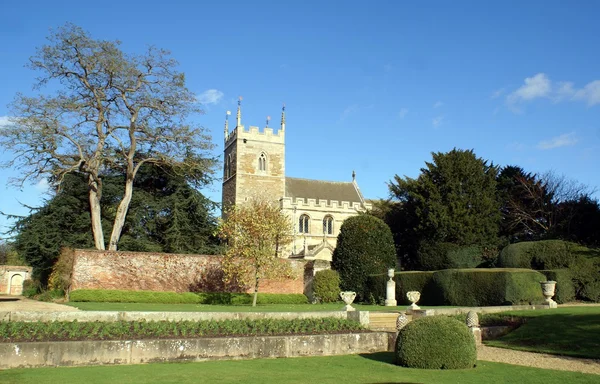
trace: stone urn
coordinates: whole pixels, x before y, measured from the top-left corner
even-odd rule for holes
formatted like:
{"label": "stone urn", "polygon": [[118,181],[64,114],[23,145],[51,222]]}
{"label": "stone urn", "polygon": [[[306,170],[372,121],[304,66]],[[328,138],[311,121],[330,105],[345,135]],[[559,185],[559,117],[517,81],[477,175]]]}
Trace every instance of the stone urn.
{"label": "stone urn", "polygon": [[556,285],[556,281],[544,281],[540,282],[542,290],[543,296],[545,297],[545,301],[547,305],[551,308],[557,308],[557,304],[552,298],[555,294]]}
{"label": "stone urn", "polygon": [[356,296],[356,293],[352,291],[342,291],[344,292],[340,292],[340,296],[343,301],[344,301],[346,305],[343,310],[350,311],[355,311],[355,308],[351,306],[351,305],[354,300]]}
{"label": "stone urn", "polygon": [[386,296],[385,303],[384,301],[385,306],[395,306],[397,305],[397,301],[395,297],[396,288],[396,284],[394,280],[393,279],[395,275],[395,269],[391,268],[387,270],[387,275],[389,279],[386,283]]}
{"label": "stone urn", "polygon": [[420,300],[420,292],[418,291],[408,291],[406,295],[408,300],[412,303],[411,304],[408,308],[410,310],[417,310],[421,308],[415,304]]}

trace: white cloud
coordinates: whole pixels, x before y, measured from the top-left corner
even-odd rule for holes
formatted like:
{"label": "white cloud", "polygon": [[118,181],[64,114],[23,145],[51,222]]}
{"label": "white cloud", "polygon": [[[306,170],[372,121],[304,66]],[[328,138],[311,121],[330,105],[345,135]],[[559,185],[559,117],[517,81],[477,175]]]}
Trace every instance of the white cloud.
{"label": "white cloud", "polygon": [[541,141],[537,146],[539,149],[546,150],[567,146],[575,145],[578,141],[577,137],[575,136],[575,132],[570,132],[572,133],[565,134],[546,140]]}
{"label": "white cloud", "polygon": [[40,180],[39,181],[35,186],[35,189],[41,192],[44,192],[48,190],[49,188],[49,184],[47,179],[45,178],[44,178]]}
{"label": "white cloud", "polygon": [[352,114],[356,113],[360,108],[356,103],[345,108],[343,112],[342,112],[340,116],[340,120],[344,120],[349,116]]}
{"label": "white cloud", "polygon": [[437,101],[433,106],[433,108],[438,108],[444,105],[444,103],[440,101]]}
{"label": "white cloud", "polygon": [[576,91],[572,97],[576,100],[581,100],[585,102],[590,106],[597,105],[595,104],[600,104],[600,80],[596,80],[589,83],[582,88]]}
{"label": "white cloud", "polygon": [[543,73],[539,73],[530,78],[525,78],[524,82],[525,84],[507,96],[508,103],[512,104],[524,101],[532,100],[537,98],[548,97],[551,92],[551,83],[548,77]]}
{"label": "white cloud", "polygon": [[506,89],[504,88],[500,88],[492,93],[491,98],[493,99],[497,98],[501,96],[505,93]]}
{"label": "white cloud", "polygon": [[[513,92],[506,96],[506,101],[510,109],[516,112],[520,111],[518,106],[526,102],[541,98],[545,98],[551,100],[556,103],[564,101],[583,101],[589,106],[600,104],[600,80],[593,80],[581,88],[576,88],[573,82],[567,81],[563,81],[555,82],[551,81],[547,75],[543,73],[538,73],[532,77],[526,78],[523,85]],[[497,90],[492,96],[499,95]]]}
{"label": "white cloud", "polygon": [[223,98],[224,94],[223,92],[216,89],[209,89],[198,95],[197,96],[196,98],[199,103],[207,105],[212,104],[216,104]]}
{"label": "white cloud", "polygon": [[438,116],[432,119],[432,124],[434,128],[436,128],[442,125],[444,118],[444,116]]}
{"label": "white cloud", "polygon": [[0,128],[1,128],[8,125],[9,123],[9,116],[0,116]]}
{"label": "white cloud", "polygon": [[405,119],[403,118],[408,114],[409,110],[410,109],[405,108],[401,108],[399,112],[399,116],[401,119]]}

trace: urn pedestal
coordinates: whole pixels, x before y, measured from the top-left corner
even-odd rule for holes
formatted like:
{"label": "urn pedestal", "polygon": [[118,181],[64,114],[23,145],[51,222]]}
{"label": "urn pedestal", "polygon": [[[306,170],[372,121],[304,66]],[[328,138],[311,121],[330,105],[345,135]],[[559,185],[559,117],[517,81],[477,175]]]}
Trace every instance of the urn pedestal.
{"label": "urn pedestal", "polygon": [[545,304],[549,305],[550,308],[557,308],[557,304],[552,298],[555,294],[556,285],[556,281],[542,281],[544,282],[540,282],[542,290],[542,292],[545,298]]}

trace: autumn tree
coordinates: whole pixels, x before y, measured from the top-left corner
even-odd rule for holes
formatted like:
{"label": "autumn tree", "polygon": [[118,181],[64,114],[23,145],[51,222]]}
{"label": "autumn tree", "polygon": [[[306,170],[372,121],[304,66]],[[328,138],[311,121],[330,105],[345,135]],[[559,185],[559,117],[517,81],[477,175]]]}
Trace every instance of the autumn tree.
{"label": "autumn tree", "polygon": [[226,217],[219,225],[219,236],[228,243],[223,262],[223,269],[225,273],[225,278],[228,282],[235,280],[242,285],[252,285],[254,290],[253,306],[256,306],[258,293],[261,280],[285,277],[289,277],[291,272],[289,264],[280,260],[280,255],[283,248],[292,241],[292,224],[289,218],[275,204],[262,200],[254,199],[241,205],[234,206],[226,213]]}
{"label": "autumn tree", "polygon": [[11,108],[11,122],[0,131],[0,146],[13,154],[13,159],[3,166],[20,170],[20,176],[13,181],[19,185],[47,177],[59,188],[67,175],[74,172],[83,173],[86,178],[92,231],[95,248],[106,249],[100,202],[103,190],[103,170],[117,168],[125,170],[122,196],[117,206],[111,227],[108,249],[116,251],[131,201],[135,177],[144,164],[167,165],[176,172],[188,175],[200,174],[203,178],[213,167],[213,160],[206,158],[206,151],[211,148],[210,140],[202,128],[189,124],[188,119],[200,111],[194,94],[186,87],[184,74],[177,70],[177,64],[167,51],[150,47],[143,55],[128,55],[119,48],[120,42],[93,39],[87,32],[70,23],[53,32],[48,39],[50,43],[39,48],[28,64],[29,68],[41,72],[34,87],[39,90],[48,83],[55,92],[31,96],[17,94]]}

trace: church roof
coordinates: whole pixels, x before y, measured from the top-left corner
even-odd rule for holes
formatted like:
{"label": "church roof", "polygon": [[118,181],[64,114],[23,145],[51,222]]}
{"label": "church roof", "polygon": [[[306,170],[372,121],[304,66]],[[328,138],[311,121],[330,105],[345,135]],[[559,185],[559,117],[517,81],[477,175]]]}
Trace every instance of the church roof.
{"label": "church roof", "polygon": [[295,178],[286,177],[285,182],[285,197],[309,199],[322,200],[333,201],[362,202],[362,197],[357,188],[353,182],[335,182]]}

